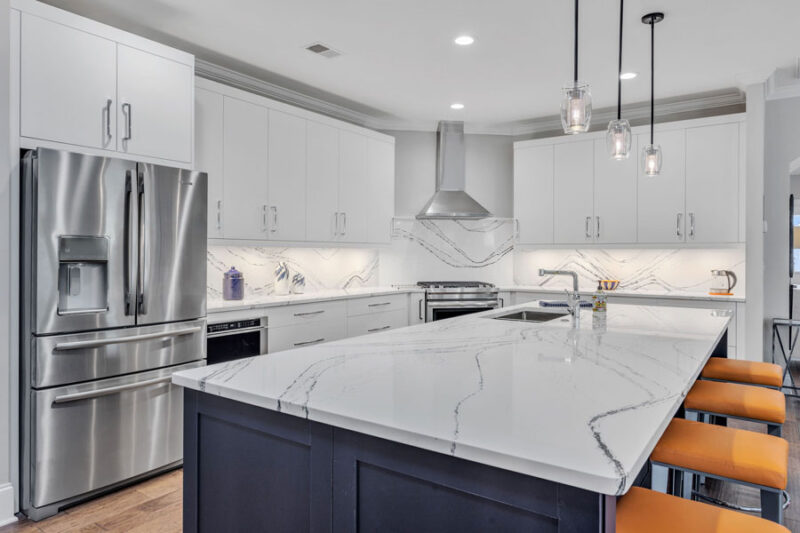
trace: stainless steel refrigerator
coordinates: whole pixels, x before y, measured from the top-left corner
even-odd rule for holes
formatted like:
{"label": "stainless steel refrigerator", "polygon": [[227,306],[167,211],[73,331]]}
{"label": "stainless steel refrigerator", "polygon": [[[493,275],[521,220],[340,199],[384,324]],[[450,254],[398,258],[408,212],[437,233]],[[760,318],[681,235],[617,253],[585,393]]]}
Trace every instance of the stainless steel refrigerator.
{"label": "stainless steel refrigerator", "polygon": [[46,149],[27,152],[22,159],[22,187],[21,404],[22,508],[29,517],[39,520],[78,500],[181,463],[182,456],[182,393],[169,382],[173,372],[205,364],[207,174],[155,165]]}

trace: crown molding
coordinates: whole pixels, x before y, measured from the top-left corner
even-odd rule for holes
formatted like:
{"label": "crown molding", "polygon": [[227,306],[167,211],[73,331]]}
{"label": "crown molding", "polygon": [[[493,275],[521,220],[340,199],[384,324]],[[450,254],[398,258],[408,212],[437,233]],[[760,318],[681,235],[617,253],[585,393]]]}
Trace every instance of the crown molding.
{"label": "crown molding", "polygon": [[[438,121],[414,121],[391,117],[381,117],[362,112],[265,81],[201,59],[196,59],[195,70],[197,76],[228,85],[269,98],[364,127],[384,131],[416,131],[435,132]],[[745,106],[745,93],[735,87],[721,90],[659,100],[655,101],[656,115],[660,117],[678,114],[688,114],[735,106]],[[561,129],[560,114],[526,120],[501,123],[466,123],[464,133],[515,136],[557,131]],[[649,118],[649,101],[623,105],[624,117],[632,122]],[[616,106],[593,110],[592,123],[604,125],[616,116]],[[800,84],[797,89],[800,96]]]}
{"label": "crown molding", "polygon": [[800,65],[796,68],[781,68],[777,69],[766,79],[765,100],[776,100],[780,99],[800,97]]}

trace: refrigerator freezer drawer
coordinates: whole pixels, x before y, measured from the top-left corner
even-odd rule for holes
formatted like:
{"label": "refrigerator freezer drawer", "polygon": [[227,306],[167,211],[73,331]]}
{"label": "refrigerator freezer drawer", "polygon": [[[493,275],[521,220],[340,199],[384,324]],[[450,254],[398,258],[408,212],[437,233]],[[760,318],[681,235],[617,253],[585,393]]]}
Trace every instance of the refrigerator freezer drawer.
{"label": "refrigerator freezer drawer", "polygon": [[175,365],[204,358],[206,350],[205,335],[205,319],[160,325],[34,338],[31,371],[31,387],[41,388],[99,379]]}
{"label": "refrigerator freezer drawer", "polygon": [[171,373],[204,365],[203,360],[185,365],[83,384],[31,392],[30,444],[32,457],[30,477],[31,483],[30,504],[35,507],[43,507],[112,485],[182,459],[182,418],[183,399],[182,388],[170,383]]}

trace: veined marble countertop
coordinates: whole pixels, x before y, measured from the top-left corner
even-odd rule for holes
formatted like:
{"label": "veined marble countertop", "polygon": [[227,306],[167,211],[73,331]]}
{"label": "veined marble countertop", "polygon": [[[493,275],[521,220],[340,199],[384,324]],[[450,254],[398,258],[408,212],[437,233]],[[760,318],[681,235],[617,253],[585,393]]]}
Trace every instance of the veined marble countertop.
{"label": "veined marble countertop", "polygon": [[207,312],[211,313],[272,307],[304,303],[361,297],[376,296],[391,294],[398,294],[414,292],[423,292],[422,288],[382,286],[380,287],[362,287],[358,288],[314,291],[302,294],[276,295],[246,298],[242,300],[234,300],[228,301],[220,299],[208,299],[207,304]]}
{"label": "veined marble countertop", "polygon": [[[608,296],[662,299],[672,299],[706,301],[715,301],[741,303],[746,301],[744,295],[721,296],[708,294],[708,292],[694,291],[648,292],[640,291],[627,291],[623,289],[619,289],[612,291],[605,291]],[[499,289],[503,291],[533,292],[540,293],[550,293],[564,295],[564,288],[559,288],[535,286],[506,286]],[[580,294],[584,296],[591,296],[596,291],[592,290],[579,290]]]}
{"label": "veined marble countertop", "polygon": [[370,435],[605,494],[625,494],[728,325],[730,317],[720,310],[626,305],[610,305],[605,321],[597,320],[589,310],[583,312],[579,330],[566,317],[539,324],[490,319],[517,309],[539,306],[532,303],[179,372],[172,376],[176,384],[238,401]]}

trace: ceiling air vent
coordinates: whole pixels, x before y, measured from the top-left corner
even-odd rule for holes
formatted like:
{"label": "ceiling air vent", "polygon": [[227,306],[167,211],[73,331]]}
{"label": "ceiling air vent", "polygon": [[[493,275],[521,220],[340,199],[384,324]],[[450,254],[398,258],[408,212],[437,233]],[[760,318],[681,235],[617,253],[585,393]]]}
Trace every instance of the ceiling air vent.
{"label": "ceiling air vent", "polygon": [[306,49],[314,53],[327,58],[333,58],[337,57],[341,55],[341,53],[321,43],[316,43],[306,47]]}

